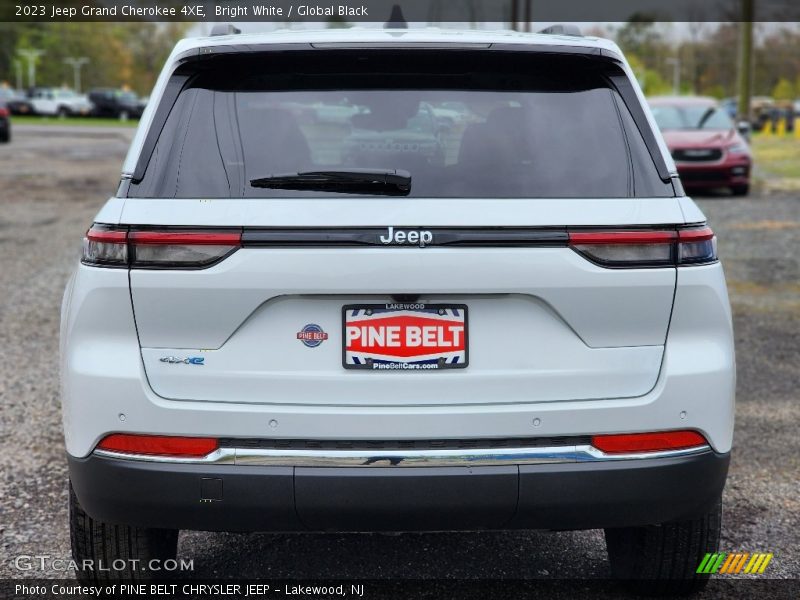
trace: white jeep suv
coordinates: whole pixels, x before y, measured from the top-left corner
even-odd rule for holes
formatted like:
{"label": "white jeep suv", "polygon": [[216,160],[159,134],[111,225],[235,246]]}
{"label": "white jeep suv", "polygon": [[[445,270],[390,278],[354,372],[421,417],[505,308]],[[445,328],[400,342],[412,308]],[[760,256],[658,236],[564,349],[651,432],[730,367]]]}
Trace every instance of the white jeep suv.
{"label": "white jeep suv", "polygon": [[[333,30],[218,36],[180,41],[165,65],[124,165],[118,193],[100,210],[84,239],[83,257],[65,292],[62,320],[63,413],[71,483],[72,542],[75,559],[174,557],[178,530],[249,531],[370,531],[605,528],[613,574],[624,579],[661,580],[669,589],[693,590],[705,582],[695,571],[703,555],[718,548],[721,499],[732,445],[735,369],[729,301],[712,231],[700,210],[683,192],[676,170],[629,66],[617,46],[606,40],[569,35],[437,31]],[[431,126],[441,106],[464,113]],[[86,569],[84,579],[106,578],[103,570]]]}

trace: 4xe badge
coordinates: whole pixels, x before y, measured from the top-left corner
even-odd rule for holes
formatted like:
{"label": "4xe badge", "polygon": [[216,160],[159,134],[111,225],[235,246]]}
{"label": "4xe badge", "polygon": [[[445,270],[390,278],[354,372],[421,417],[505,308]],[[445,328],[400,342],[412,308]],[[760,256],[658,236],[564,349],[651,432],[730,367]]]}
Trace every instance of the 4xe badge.
{"label": "4xe badge", "polygon": [[313,348],[319,346],[324,341],[328,339],[329,335],[317,324],[308,324],[303,327],[303,329],[296,334],[297,339],[301,340],[307,347]]}
{"label": "4xe badge", "polygon": [[166,356],[159,359],[162,362],[170,364],[186,364],[197,365],[204,366],[204,357],[184,357]]}

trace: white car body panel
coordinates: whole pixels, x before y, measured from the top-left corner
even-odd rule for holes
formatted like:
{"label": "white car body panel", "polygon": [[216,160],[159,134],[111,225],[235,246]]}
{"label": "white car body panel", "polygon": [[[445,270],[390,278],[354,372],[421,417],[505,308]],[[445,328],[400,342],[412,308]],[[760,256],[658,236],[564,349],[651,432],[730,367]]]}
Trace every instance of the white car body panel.
{"label": "white car body panel", "polygon": [[[429,227],[442,226],[525,226],[532,227],[597,225],[601,226],[672,225],[684,223],[684,215],[676,198],[612,198],[506,199],[444,198],[440,199],[408,198],[399,203],[397,199],[377,197],[368,199],[341,198],[332,203],[326,199],[163,199],[149,199],[139,198],[125,202],[121,213],[117,218],[111,212],[103,223],[114,223],[204,226],[240,226],[245,223],[252,227],[304,227],[322,224],[329,227],[372,226],[382,227],[415,223],[424,215],[424,225]],[[115,208],[120,199],[113,199]]]}
{"label": "white car body panel", "polygon": [[[728,452],[732,446],[735,378],[732,331],[729,312],[721,307],[728,302],[721,264],[679,269],[679,283],[661,370],[655,386],[647,394],[631,399],[460,405],[456,406],[417,406],[412,397],[406,406],[353,406],[223,403],[168,400],[155,394],[147,381],[141,357],[125,271],[79,266],[65,296],[62,339],[68,340],[62,351],[62,399],[67,451],[75,457],[87,456],[106,433],[118,431],[171,435],[203,435],[321,439],[437,439],[596,434],[694,428],[702,433],[717,452]],[[424,374],[433,378],[446,373]]]}
{"label": "white car body panel", "polygon": [[[328,249],[242,249],[215,267],[198,271],[176,272],[134,269],[130,276],[139,334],[143,347],[177,347],[219,349],[259,308],[274,298],[322,294],[344,296],[342,304],[359,302],[358,296],[379,295],[403,294],[444,295],[524,294],[546,305],[589,348],[664,345],[675,282],[675,269],[605,270],[587,261],[569,249],[459,249],[456,253],[449,249],[432,248],[428,249],[358,249],[345,254]],[[455,257],[469,267],[468,276],[451,266]],[[341,276],[336,265],[347,260],[349,276]],[[315,317],[307,314],[294,324],[300,328]],[[597,320],[595,310],[604,315],[602,322]],[[213,320],[204,319],[207,314],[216,315]],[[197,327],[198,320],[204,320],[202,329]]]}

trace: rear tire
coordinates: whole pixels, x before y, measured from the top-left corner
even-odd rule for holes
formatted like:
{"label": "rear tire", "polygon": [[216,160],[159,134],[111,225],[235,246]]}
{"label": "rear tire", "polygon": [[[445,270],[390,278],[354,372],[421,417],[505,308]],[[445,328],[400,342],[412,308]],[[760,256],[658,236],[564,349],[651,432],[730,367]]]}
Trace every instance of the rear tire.
{"label": "rear tire", "polygon": [[749,185],[740,185],[738,186],[733,186],[731,189],[733,196],[744,196],[748,195],[749,191]]}
{"label": "rear tire", "polygon": [[[151,579],[164,571],[149,571],[148,566],[151,560],[157,559],[161,561],[159,567],[163,569],[163,561],[177,557],[178,530],[141,528],[125,525],[107,523],[93,519],[83,510],[70,483],[70,538],[73,557],[79,568],[75,575],[80,582],[88,584],[98,584],[110,582]],[[82,570],[83,561],[89,561],[96,568]],[[121,565],[123,560],[125,567],[119,569],[114,565]],[[136,565],[132,560],[140,561]]]}
{"label": "rear tire", "polygon": [[718,550],[721,530],[721,498],[710,512],[693,520],[641,527],[606,529],[605,536],[613,577],[624,581],[626,586],[641,594],[656,595],[689,594],[703,589],[711,576],[695,573],[706,553],[713,553]]}

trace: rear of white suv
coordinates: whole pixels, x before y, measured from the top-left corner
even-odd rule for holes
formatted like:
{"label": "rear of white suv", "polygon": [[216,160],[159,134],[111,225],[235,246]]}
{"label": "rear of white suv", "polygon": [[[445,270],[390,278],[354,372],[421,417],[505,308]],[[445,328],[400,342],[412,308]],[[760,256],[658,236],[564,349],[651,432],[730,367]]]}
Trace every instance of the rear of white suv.
{"label": "rear of white suv", "polygon": [[694,569],[718,544],[721,499],[732,440],[735,373],[729,305],[713,233],[684,191],[628,66],[613,43],[570,36],[435,32],[347,31],[184,40],[167,61],[126,162],[118,193],[99,213],[85,239],[83,258],[66,291],[62,320],[63,408],[72,491],[73,552],[77,558],[135,557],[174,557],[179,529],[246,531],[329,531],[605,528],[612,568],[619,578],[662,579],[675,589],[693,589],[705,582]]}

